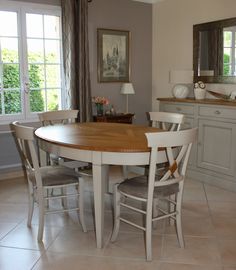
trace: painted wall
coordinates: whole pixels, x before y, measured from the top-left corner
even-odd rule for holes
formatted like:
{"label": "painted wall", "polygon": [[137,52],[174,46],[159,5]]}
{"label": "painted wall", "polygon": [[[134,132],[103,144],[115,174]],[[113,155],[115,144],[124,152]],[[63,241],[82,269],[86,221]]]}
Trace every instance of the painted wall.
{"label": "painted wall", "polygon": [[[170,0],[166,0],[153,5],[153,67],[152,71],[153,77],[153,85],[152,104],[153,110],[158,110],[158,103],[156,100],[157,97],[170,97],[172,85],[169,82],[169,72],[171,69],[184,70],[191,70],[193,65],[193,44],[192,29],[194,24],[196,24],[228,18],[235,17],[236,4],[236,0],[180,0],[176,1]],[[207,86],[208,89],[220,90],[223,92],[228,93],[235,89],[235,85],[212,84]]]}
{"label": "painted wall", "polygon": [[93,0],[89,7],[90,54],[91,66],[91,75],[92,95],[107,96],[117,111],[124,112],[125,110],[125,103],[126,97],[120,94],[121,83],[98,83],[97,78],[97,28],[106,28],[128,30],[131,32],[131,82],[133,83],[135,91],[135,95],[129,95],[129,111],[134,112],[136,116],[135,123],[139,124],[143,124],[147,123],[145,111],[146,112],[151,109],[152,89],[152,5],[138,2],[123,0],[101,0],[97,1]]}

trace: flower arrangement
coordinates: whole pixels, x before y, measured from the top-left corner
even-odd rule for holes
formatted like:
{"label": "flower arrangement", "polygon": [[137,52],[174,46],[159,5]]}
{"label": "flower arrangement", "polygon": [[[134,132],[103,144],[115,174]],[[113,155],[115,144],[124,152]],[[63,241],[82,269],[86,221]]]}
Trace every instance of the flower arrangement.
{"label": "flower arrangement", "polygon": [[197,88],[205,89],[206,86],[204,82],[200,81],[199,81],[195,83],[194,86],[195,90]]}
{"label": "flower arrangement", "polygon": [[92,102],[96,104],[107,105],[109,104],[109,100],[108,99],[104,97],[96,96],[97,97],[92,97]]}

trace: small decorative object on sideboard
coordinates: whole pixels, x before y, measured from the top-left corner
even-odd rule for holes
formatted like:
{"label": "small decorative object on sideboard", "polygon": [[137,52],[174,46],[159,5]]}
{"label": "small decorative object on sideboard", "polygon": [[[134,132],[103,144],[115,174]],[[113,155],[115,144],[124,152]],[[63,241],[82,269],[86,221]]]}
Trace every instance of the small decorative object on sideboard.
{"label": "small decorative object on sideboard", "polygon": [[[216,98],[226,100],[233,99],[233,97],[231,97],[231,95],[229,95],[222,93],[223,91],[222,89],[221,92],[217,92],[209,90],[206,90],[207,92]],[[232,94],[234,92],[230,93]]]}
{"label": "small decorative object on sideboard", "polygon": [[98,116],[102,116],[104,113],[104,105],[108,105],[109,104],[109,100],[107,98],[98,96],[97,97],[93,97],[92,100],[92,101],[96,106],[97,114]]}
{"label": "small decorative object on sideboard", "polygon": [[205,99],[206,91],[205,87],[206,87],[204,83],[201,81],[199,81],[195,83],[194,86],[194,93],[195,99]]}
{"label": "small decorative object on sideboard", "polygon": [[191,70],[171,70],[170,73],[170,83],[173,84],[174,84],[172,91],[173,96],[176,98],[187,98],[188,94],[189,96],[190,84],[192,89],[193,77],[193,71]]}

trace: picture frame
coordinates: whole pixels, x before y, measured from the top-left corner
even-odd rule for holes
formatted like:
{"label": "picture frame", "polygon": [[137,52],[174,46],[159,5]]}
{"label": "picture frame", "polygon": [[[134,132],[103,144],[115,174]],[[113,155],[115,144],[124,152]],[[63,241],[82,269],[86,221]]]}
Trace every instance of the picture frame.
{"label": "picture frame", "polygon": [[102,83],[103,82],[130,82],[130,31],[99,28],[97,30],[97,53],[98,75],[98,81]]}

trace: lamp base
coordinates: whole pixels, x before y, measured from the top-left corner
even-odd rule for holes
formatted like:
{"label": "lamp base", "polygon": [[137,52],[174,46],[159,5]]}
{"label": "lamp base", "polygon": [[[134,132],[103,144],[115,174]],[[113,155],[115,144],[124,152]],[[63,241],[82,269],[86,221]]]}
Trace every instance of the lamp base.
{"label": "lamp base", "polygon": [[172,90],[172,93],[175,98],[185,98],[187,97],[189,93],[189,89],[188,86],[180,84],[178,84],[174,86]]}

